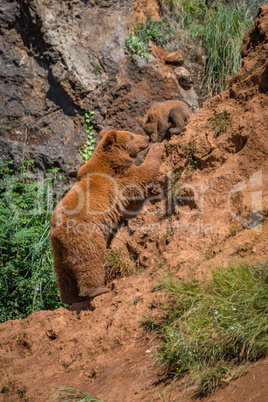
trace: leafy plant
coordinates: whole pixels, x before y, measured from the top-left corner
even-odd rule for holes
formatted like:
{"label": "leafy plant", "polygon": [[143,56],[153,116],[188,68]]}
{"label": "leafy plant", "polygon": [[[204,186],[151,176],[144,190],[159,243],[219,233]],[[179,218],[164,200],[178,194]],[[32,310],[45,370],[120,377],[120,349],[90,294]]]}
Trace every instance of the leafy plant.
{"label": "leafy plant", "polygon": [[195,142],[191,142],[191,141],[186,145],[184,147],[184,151],[186,155],[186,168],[190,167],[194,167],[196,165],[197,161],[195,156],[194,155],[196,150],[196,146]]}
{"label": "leafy plant", "polygon": [[154,321],[151,317],[144,321],[144,326],[156,331],[162,340],[156,357],[163,363],[167,374],[175,376],[185,376],[187,386],[193,387],[197,396],[206,396],[218,387],[227,384],[231,379],[243,374],[247,363],[258,359],[266,354],[268,349],[268,263],[251,266],[242,263],[238,265],[231,264],[224,268],[213,269],[212,279],[202,282],[198,282],[193,278],[189,280],[184,279],[180,280],[167,276],[162,278],[159,287],[169,295],[170,301],[162,318]]}
{"label": "leafy plant", "polygon": [[92,402],[102,402],[98,398],[94,397],[83,391],[80,391],[73,387],[68,386],[70,387],[64,387],[60,388],[56,391],[57,395],[50,401],[53,402],[65,402],[69,401]]}
{"label": "leafy plant", "polygon": [[243,1],[239,1],[229,6],[217,1],[213,10],[205,13],[204,23],[195,32],[201,39],[207,52],[205,71],[205,76],[204,78],[207,82],[209,92],[216,93],[223,91],[226,87],[228,78],[239,70],[241,63],[241,51],[242,43],[245,33],[252,25],[257,12],[256,1],[247,2],[246,8]]}
{"label": "leafy plant", "polygon": [[226,132],[228,122],[231,120],[231,117],[229,113],[225,110],[215,115],[215,117],[211,120],[210,125],[214,132],[214,137],[217,137],[222,133]]}
{"label": "leafy plant", "polygon": [[178,183],[179,178],[181,175],[183,171],[183,169],[178,170],[180,171],[174,172],[172,173],[171,178],[171,193],[173,197],[175,194],[179,195],[179,193],[182,187],[182,183]]}
{"label": "leafy plant", "polygon": [[232,224],[229,228],[229,231],[231,236],[235,236],[237,234],[238,230],[239,230],[237,226],[233,225]]}
{"label": "leafy plant", "polygon": [[49,235],[51,215],[56,202],[54,190],[60,195],[60,190],[56,190],[56,177],[59,181],[58,169],[51,169],[41,182],[36,181],[28,169],[34,162],[22,160],[17,172],[15,170],[12,162],[2,159],[0,163],[0,312],[0,323],[9,319],[24,318],[31,313],[43,309],[54,309],[62,306],[56,284],[53,267],[52,253]]}
{"label": "leafy plant", "polygon": [[1,384],[0,391],[2,395],[4,401],[9,401],[14,400],[15,394],[18,401],[27,400],[25,396],[26,392],[26,387],[19,383],[14,380],[9,379],[9,375],[8,377],[8,381],[5,385]]}
{"label": "leafy plant", "polygon": [[102,71],[103,69],[101,66],[94,62],[95,61],[90,60],[90,63],[93,67],[96,73],[98,73]]}
{"label": "leafy plant", "polygon": [[[197,160],[194,154],[196,150],[196,146],[195,142],[190,142],[186,145],[184,147],[184,151],[186,159],[185,167],[177,171],[172,173],[171,178],[171,193],[174,197],[174,195],[179,196],[182,188],[183,187],[183,183],[178,181],[183,172],[184,172],[190,169],[190,168],[194,168],[197,163]],[[188,177],[190,176],[189,174]]]}
{"label": "leafy plant", "polygon": [[126,39],[126,48],[130,54],[136,54],[143,58],[147,61],[149,57],[147,46],[148,45],[144,42],[138,37],[134,36],[134,32],[130,32]]}
{"label": "leafy plant", "polygon": [[91,122],[91,116],[95,114],[95,112],[94,111],[90,111],[87,113],[85,113],[85,122],[86,128],[85,130],[88,134],[89,132],[88,137],[86,142],[84,145],[84,149],[79,151],[84,161],[86,162],[89,160],[93,153],[95,148],[95,143],[96,141],[95,134],[92,123]]}
{"label": "leafy plant", "polygon": [[135,27],[135,35],[141,39],[144,43],[148,43],[150,40],[160,47],[163,47],[169,43],[174,38],[174,34],[171,25],[170,21],[165,17],[161,20],[154,20],[148,15],[146,21],[143,23],[137,23]]}
{"label": "leafy plant", "polygon": [[110,282],[114,279],[119,278],[133,274],[135,272],[135,268],[134,263],[130,260],[122,256],[121,251],[117,250],[108,249],[106,252],[105,273],[105,276],[106,282]]}
{"label": "leafy plant", "polygon": [[126,49],[132,54],[136,54],[147,60],[148,60],[149,56],[148,51],[148,43],[150,40],[160,47],[163,47],[173,40],[174,36],[170,21],[166,17],[162,20],[154,20],[148,15],[145,22],[136,23],[134,30],[134,32],[130,32],[126,39]]}

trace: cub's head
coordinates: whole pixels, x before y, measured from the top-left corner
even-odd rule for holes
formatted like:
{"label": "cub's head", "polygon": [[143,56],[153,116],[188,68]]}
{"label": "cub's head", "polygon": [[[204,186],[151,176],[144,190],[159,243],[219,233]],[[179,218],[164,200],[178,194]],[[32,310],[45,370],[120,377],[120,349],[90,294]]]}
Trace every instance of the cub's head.
{"label": "cub's head", "polygon": [[103,130],[99,133],[101,140],[99,144],[103,152],[106,152],[110,154],[114,154],[118,158],[123,154],[127,155],[132,158],[136,157],[138,153],[147,148],[149,144],[149,138],[146,136],[133,134],[127,131]]}
{"label": "cub's head", "polygon": [[157,140],[157,133],[158,121],[158,117],[156,113],[154,112],[149,112],[147,118],[145,121],[139,118],[137,118],[137,121],[141,126],[146,134],[146,136],[147,134],[152,142],[158,141]]}

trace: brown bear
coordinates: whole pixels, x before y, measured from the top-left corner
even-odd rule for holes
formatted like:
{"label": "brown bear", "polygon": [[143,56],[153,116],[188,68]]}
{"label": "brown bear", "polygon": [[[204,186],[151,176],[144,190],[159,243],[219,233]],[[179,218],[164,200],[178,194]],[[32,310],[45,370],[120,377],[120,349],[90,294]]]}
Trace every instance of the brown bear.
{"label": "brown bear", "polygon": [[[135,199],[141,199],[148,185],[154,182],[158,174],[164,150],[162,144],[152,144],[150,149],[143,163],[139,166],[134,166],[134,159],[139,152],[147,148],[149,144],[149,140],[147,136],[133,134],[127,131],[101,130],[100,135],[101,139],[89,161],[80,168],[75,185],[58,204],[53,213],[51,223],[51,240],[54,257],[54,266],[61,297],[63,303],[70,304],[84,301],[111,290],[103,287],[105,278],[104,265],[104,256],[106,247],[112,234],[131,211],[128,211],[128,206],[133,206]],[[78,295],[81,289],[83,295]]]}
{"label": "brown bear", "polygon": [[185,121],[191,113],[189,106],[185,102],[177,100],[169,100],[161,103],[154,103],[150,108],[148,112],[143,119],[141,118],[137,118],[137,121],[141,126],[145,132],[150,138],[154,142],[161,142],[164,138],[173,134],[180,134],[183,129],[185,125]]}

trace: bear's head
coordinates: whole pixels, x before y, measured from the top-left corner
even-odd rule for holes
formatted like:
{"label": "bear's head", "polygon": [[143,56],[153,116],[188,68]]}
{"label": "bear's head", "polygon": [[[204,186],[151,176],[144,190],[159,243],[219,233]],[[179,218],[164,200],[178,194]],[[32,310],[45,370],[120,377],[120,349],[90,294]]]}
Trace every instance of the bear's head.
{"label": "bear's head", "polygon": [[157,141],[158,131],[157,133],[158,123],[158,117],[157,113],[153,112],[149,112],[151,113],[148,113],[146,121],[140,118],[137,118],[137,122],[140,124],[144,131],[149,137],[152,142],[156,142]]}
{"label": "bear's head", "polygon": [[99,144],[104,151],[109,153],[113,153],[117,156],[125,154],[132,158],[136,157],[138,153],[147,148],[149,144],[149,137],[142,135],[136,135],[131,133],[127,131],[103,130],[99,133],[101,140]]}

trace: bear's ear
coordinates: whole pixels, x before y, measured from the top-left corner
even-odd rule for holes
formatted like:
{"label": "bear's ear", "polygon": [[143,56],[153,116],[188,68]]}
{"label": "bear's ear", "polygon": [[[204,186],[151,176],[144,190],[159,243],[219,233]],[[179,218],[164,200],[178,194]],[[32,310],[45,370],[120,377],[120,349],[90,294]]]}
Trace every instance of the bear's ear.
{"label": "bear's ear", "polygon": [[149,123],[156,122],[157,120],[157,114],[156,112],[152,112],[148,114],[147,123]]}
{"label": "bear's ear", "polygon": [[112,144],[114,144],[117,140],[117,132],[114,130],[105,130],[107,134],[104,140],[103,147],[106,148],[110,148]]}
{"label": "bear's ear", "polygon": [[101,130],[99,134],[99,137],[102,138],[104,134],[108,132],[110,130]]}
{"label": "bear's ear", "polygon": [[141,127],[145,126],[144,125],[144,120],[141,118],[137,117],[136,120]]}

